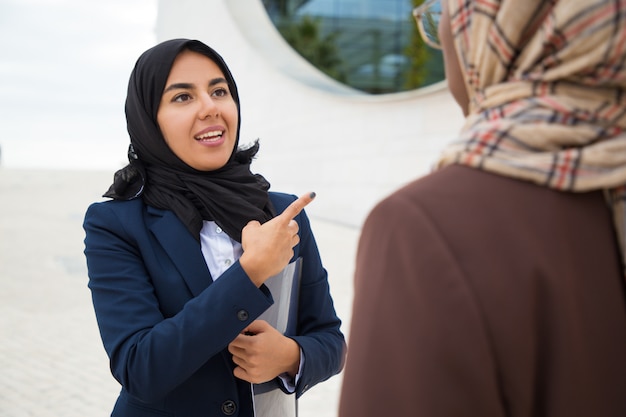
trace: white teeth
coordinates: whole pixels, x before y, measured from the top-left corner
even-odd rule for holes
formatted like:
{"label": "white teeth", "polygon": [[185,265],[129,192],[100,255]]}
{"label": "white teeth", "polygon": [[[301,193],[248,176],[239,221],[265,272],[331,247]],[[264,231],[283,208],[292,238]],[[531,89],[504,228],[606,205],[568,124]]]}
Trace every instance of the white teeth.
{"label": "white teeth", "polygon": [[200,140],[215,137],[220,136],[224,133],[221,131],[211,131],[204,134],[197,136],[196,139]]}

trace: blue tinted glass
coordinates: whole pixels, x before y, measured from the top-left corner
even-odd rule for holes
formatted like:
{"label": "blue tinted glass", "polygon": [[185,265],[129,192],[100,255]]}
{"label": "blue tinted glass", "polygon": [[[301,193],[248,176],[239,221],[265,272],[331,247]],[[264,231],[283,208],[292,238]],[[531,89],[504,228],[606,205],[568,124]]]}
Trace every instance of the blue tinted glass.
{"label": "blue tinted glass", "polygon": [[435,2],[432,6],[428,8],[428,12],[423,14],[421,18],[423,26],[427,36],[435,43],[440,44],[439,40],[438,29],[439,24],[441,16],[441,2]]}
{"label": "blue tinted glass", "polygon": [[390,93],[418,88],[444,79],[442,60],[440,52],[427,47],[423,44],[412,16],[412,10],[421,0],[262,0],[270,17],[288,43],[315,66],[332,77],[352,87],[374,94]]}
{"label": "blue tinted glass", "polygon": [[411,1],[402,0],[398,1],[394,0],[362,1],[364,0],[311,0],[298,9],[298,13],[303,14],[310,14],[324,16],[335,16],[359,18],[400,19],[404,19],[412,10]]}

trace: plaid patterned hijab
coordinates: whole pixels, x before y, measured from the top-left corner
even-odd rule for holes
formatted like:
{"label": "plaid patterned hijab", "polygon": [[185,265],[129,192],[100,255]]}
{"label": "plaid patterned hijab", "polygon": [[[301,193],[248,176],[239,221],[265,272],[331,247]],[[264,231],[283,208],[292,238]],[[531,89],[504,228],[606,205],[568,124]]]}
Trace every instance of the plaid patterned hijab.
{"label": "plaid patterned hijab", "polygon": [[455,45],[470,98],[470,114],[458,140],[445,148],[437,167],[456,163],[535,183],[561,191],[578,192],[604,189],[613,211],[618,238],[625,261],[626,174],[626,0],[443,0],[448,2]]}

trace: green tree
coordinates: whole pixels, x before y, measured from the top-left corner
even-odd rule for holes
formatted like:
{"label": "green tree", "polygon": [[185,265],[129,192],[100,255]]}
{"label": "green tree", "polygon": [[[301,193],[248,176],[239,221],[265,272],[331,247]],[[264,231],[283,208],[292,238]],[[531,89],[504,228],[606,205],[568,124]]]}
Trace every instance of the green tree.
{"label": "green tree", "polygon": [[331,33],[322,37],[320,27],[320,19],[316,19],[310,16],[306,15],[297,21],[289,19],[284,21],[278,27],[281,34],[291,47],[312,64],[330,77],[342,82],[346,79],[345,75],[341,69],[343,63],[336,44],[337,33]]}

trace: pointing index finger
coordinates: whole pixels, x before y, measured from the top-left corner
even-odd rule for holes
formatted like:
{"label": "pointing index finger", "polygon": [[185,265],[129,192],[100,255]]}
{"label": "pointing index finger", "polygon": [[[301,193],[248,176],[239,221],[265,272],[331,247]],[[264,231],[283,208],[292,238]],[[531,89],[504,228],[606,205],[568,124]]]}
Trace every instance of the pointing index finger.
{"label": "pointing index finger", "polygon": [[280,215],[280,217],[284,217],[288,220],[294,219],[316,196],[315,192],[311,192],[301,196],[296,200],[291,203]]}

